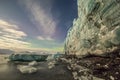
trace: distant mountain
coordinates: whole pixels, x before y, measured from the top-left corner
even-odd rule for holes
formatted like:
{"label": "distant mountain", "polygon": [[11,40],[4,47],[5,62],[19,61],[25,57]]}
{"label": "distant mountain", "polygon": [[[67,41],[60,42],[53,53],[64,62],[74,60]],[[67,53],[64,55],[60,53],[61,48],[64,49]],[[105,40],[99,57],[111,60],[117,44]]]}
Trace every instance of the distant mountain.
{"label": "distant mountain", "polygon": [[14,52],[14,51],[7,49],[0,49],[0,54],[13,54]]}

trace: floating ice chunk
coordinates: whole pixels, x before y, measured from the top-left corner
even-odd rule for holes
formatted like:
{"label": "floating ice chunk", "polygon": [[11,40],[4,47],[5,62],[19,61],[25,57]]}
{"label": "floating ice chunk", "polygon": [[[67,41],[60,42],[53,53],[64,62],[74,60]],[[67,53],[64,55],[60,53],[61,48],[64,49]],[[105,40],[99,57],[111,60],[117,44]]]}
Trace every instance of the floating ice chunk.
{"label": "floating ice chunk", "polygon": [[17,68],[21,73],[26,74],[24,73],[29,73],[29,74],[37,72],[37,68],[31,66],[23,65],[18,65]]}
{"label": "floating ice chunk", "polygon": [[30,66],[35,66],[39,64],[35,61],[33,61],[28,64]]}

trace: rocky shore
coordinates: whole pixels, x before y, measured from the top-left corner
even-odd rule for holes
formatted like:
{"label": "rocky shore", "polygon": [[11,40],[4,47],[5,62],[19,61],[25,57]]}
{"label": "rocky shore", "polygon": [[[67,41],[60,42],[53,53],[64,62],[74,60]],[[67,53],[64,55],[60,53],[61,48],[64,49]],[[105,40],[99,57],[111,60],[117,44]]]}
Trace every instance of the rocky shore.
{"label": "rocky shore", "polygon": [[74,80],[119,80],[120,78],[120,50],[117,50],[111,53],[108,53],[109,55],[105,57],[106,56],[100,56],[90,55],[80,59],[81,58],[78,58],[74,55],[66,55],[66,57],[65,58],[61,58],[61,60],[67,64],[67,67],[72,73]]}

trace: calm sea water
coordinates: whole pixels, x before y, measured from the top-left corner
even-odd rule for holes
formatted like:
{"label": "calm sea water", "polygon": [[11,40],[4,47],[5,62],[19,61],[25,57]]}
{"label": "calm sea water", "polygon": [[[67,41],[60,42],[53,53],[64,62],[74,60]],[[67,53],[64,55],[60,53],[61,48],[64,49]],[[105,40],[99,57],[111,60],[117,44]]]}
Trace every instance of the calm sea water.
{"label": "calm sea water", "polygon": [[11,63],[7,64],[0,64],[0,80],[73,80],[72,76],[70,72],[71,71],[68,71],[66,67],[64,66],[66,65],[61,65],[61,64],[56,67],[52,69],[48,69],[47,64],[46,62],[42,62],[44,63],[40,63],[38,67],[41,67],[41,69],[37,72],[33,74],[24,74],[20,73],[18,69],[16,68],[16,64]]}

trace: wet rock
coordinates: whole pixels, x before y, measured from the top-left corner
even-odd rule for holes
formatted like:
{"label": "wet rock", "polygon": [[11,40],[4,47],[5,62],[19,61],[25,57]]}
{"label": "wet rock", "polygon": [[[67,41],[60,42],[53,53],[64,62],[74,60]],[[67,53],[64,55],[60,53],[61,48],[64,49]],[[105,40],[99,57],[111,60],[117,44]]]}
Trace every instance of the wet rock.
{"label": "wet rock", "polygon": [[73,69],[69,66],[66,67],[70,70]]}
{"label": "wet rock", "polygon": [[67,62],[67,59],[65,58],[60,58],[61,61],[66,62]]}
{"label": "wet rock", "polygon": [[106,79],[102,79],[97,77],[93,77],[93,79],[91,80],[104,80]]}
{"label": "wet rock", "polygon": [[78,75],[77,72],[72,72],[73,78],[76,80],[78,79]]}
{"label": "wet rock", "polygon": [[119,74],[119,72],[114,73],[117,74]]}
{"label": "wet rock", "polygon": [[111,80],[115,80],[113,76],[110,76],[110,78]]}
{"label": "wet rock", "polygon": [[81,76],[81,80],[92,80],[90,79],[89,78],[85,76]]}

